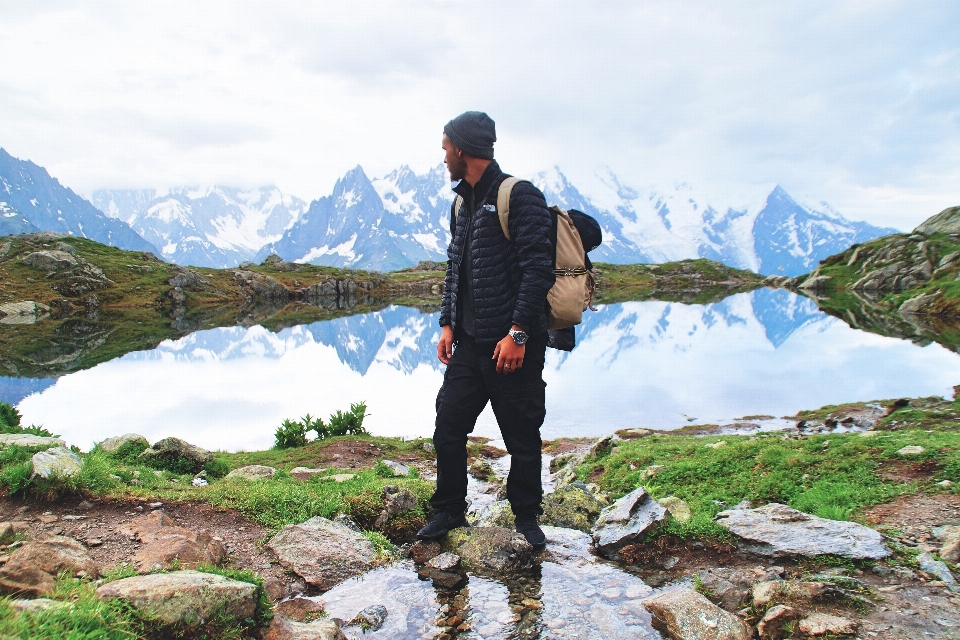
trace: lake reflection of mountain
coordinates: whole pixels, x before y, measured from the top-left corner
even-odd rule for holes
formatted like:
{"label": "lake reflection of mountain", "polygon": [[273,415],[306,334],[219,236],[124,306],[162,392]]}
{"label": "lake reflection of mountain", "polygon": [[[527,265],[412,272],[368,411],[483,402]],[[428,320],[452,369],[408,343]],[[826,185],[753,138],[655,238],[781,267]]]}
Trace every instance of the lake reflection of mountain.
{"label": "lake reflection of mountain", "polygon": [[[603,435],[624,427],[676,428],[694,416],[700,423],[729,420],[752,414],[783,415],[832,403],[890,397],[946,394],[960,379],[960,357],[936,345],[923,348],[905,341],[857,331],[817,310],[811,301],[783,291],[758,290],[705,306],[653,301],[605,305],[578,328],[578,347],[571,353],[550,351],[545,376],[548,383],[548,414],[543,436]],[[371,431],[385,435],[431,435],[434,398],[443,376],[436,358],[437,316],[402,307],[390,307],[382,311],[288,328],[274,334],[261,327],[209,329],[66,376],[19,404],[28,421],[43,424],[81,446],[110,435],[138,430],[149,438],[177,435],[203,446],[228,449],[269,447],[275,426],[284,418],[310,413],[323,416],[362,399],[369,404]],[[496,435],[495,422],[489,410],[481,417],[478,434]]]}

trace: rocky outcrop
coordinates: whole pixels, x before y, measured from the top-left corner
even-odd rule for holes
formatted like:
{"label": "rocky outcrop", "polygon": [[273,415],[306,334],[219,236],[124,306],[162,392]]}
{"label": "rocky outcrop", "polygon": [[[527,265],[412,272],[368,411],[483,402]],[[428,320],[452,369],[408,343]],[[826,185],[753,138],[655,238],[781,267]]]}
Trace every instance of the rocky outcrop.
{"label": "rocky outcrop", "polygon": [[669,637],[678,640],[749,640],[752,636],[752,629],[736,616],[716,606],[703,596],[690,589],[678,589],[644,600],[643,604],[652,614],[654,627],[667,633]]}
{"label": "rocky outcrop", "polygon": [[234,278],[247,298],[264,301],[287,302],[293,298],[293,293],[272,277],[255,271],[235,270]]}
{"label": "rocky outcrop", "polygon": [[453,529],[442,542],[443,549],[460,557],[466,567],[476,572],[496,575],[528,568],[532,565],[534,550],[523,536],[514,531],[498,527],[470,527]]}
{"label": "rocky outcrop", "polygon": [[269,541],[268,547],[276,553],[282,565],[303,578],[310,584],[322,590],[327,590],[349,578],[363,573],[371,569],[376,554],[372,544],[365,536],[347,527],[318,516],[299,524],[286,526]]}
{"label": "rocky outcrop", "polygon": [[644,535],[653,531],[667,516],[667,511],[650,496],[642,486],[603,509],[592,530],[594,543],[598,552],[609,559],[619,559],[619,549],[639,541]]}
{"label": "rocky outcrop", "polygon": [[914,233],[926,236],[932,235],[935,233],[960,234],[960,207],[952,207],[944,210],[927,220],[915,229]]}
{"label": "rocky outcrop", "polygon": [[256,607],[257,585],[230,579],[218,575],[187,570],[126,578],[102,585],[95,592],[102,599],[122,599],[141,612],[171,626],[181,629],[195,628],[215,617],[242,620],[253,617]]}
{"label": "rocky outcrop", "polygon": [[755,509],[737,509],[720,512],[716,517],[717,523],[737,536],[741,547],[751,552],[774,557],[801,555],[811,557],[824,554],[829,554],[856,559],[878,559],[891,555],[877,531],[856,523],[830,520],[806,514],[779,503],[771,503]]}

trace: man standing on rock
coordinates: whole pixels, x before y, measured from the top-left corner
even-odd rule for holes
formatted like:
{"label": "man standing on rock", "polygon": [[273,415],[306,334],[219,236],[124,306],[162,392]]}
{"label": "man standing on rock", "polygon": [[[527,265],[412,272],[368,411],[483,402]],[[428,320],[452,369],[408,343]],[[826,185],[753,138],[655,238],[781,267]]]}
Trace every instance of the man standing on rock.
{"label": "man standing on rock", "polygon": [[542,193],[528,181],[515,184],[509,201],[509,240],[505,237],[496,208],[499,185],[508,177],[494,160],[495,123],[486,113],[469,111],[446,123],[442,140],[447,169],[463,204],[451,214],[451,235],[440,319],[442,329],[437,351],[439,360],[448,366],[436,401],[437,413],[433,440],[437,457],[437,488],[431,500],[435,515],[417,534],[422,539],[440,538],[453,528],[467,525],[465,518],[467,487],[467,439],[486,404],[490,401],[512,462],[507,483],[507,496],[516,519],[516,529],[533,545],[543,545],[546,539],[536,520],[542,512],[540,428],[545,416],[545,385],[542,376],[547,338],[547,293],[555,282],[551,216]]}

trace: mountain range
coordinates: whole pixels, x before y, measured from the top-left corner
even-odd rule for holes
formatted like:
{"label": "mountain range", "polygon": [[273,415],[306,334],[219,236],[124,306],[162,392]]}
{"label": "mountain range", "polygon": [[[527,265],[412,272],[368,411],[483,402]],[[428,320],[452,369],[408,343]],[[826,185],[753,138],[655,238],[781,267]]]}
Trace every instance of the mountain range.
{"label": "mountain range", "polygon": [[255,258],[263,246],[279,240],[307,209],[308,204],[271,186],[251,189],[243,189],[215,186],[205,188],[197,187],[166,190],[97,190],[92,195],[92,203],[110,217],[122,220],[143,237],[160,249],[160,257],[177,264],[224,268],[237,266],[240,262]]}
{"label": "mountain range", "polygon": [[156,248],[144,239],[123,222],[109,217],[70,189],[63,186],[43,168],[29,161],[19,160],[0,148],[0,235],[38,231],[53,231],[92,239],[105,244],[129,250],[156,252]]}
{"label": "mountain range", "polygon": [[[260,261],[274,252],[286,260],[332,266],[388,271],[415,265],[422,260],[444,261],[449,240],[449,214],[453,196],[443,164],[418,175],[405,165],[383,177],[371,179],[359,165],[337,180],[331,194],[307,203],[270,186],[247,190],[220,186],[151,190],[97,190],[90,203],[62,186],[37,164],[15,159],[0,148],[0,230],[0,234],[40,230],[54,230],[84,236],[122,248],[153,251],[166,260],[185,265],[230,268],[246,260]],[[604,243],[590,255],[594,260],[619,263],[658,262],[703,257],[766,275],[798,275],[809,272],[820,260],[861,242],[898,231],[849,220],[824,202],[812,204],[796,200],[780,185],[771,185],[751,200],[732,202],[700,193],[684,182],[664,188],[639,189],[627,186],[610,171],[598,173],[587,196],[557,168],[531,177],[551,204],[578,209],[595,217],[603,228]]]}

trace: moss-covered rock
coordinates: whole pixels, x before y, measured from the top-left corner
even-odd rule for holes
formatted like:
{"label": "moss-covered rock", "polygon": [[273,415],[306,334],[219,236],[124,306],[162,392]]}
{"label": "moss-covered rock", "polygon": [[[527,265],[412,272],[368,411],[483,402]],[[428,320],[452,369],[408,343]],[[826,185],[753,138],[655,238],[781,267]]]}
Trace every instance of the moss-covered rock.
{"label": "moss-covered rock", "polygon": [[601,512],[603,506],[582,483],[577,482],[566,486],[546,496],[543,501],[544,512],[540,519],[541,523],[553,526],[580,530],[588,533]]}
{"label": "moss-covered rock", "polygon": [[465,567],[479,573],[498,575],[506,572],[524,569],[531,567],[534,553],[533,547],[518,532],[498,527],[471,527],[454,529],[448,534],[443,543],[443,550],[458,555]]}

